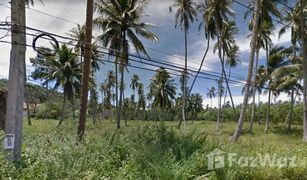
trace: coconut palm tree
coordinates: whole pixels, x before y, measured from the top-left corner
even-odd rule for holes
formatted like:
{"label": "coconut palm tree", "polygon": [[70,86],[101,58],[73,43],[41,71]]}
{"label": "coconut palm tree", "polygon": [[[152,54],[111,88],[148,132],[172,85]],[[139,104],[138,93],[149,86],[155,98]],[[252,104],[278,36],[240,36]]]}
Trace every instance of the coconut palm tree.
{"label": "coconut palm tree", "polygon": [[[195,10],[196,4],[192,1],[194,0],[174,0],[174,4],[170,7],[170,11],[172,11],[172,8],[177,8],[175,15],[175,28],[179,25],[184,32],[185,48],[185,64],[184,68],[183,77],[184,81],[182,81],[183,92],[182,93],[182,119],[185,124],[186,117],[185,113],[186,105],[186,100],[187,94],[186,90],[187,82],[185,81],[188,73],[187,71],[188,53],[188,39],[187,35],[192,23],[193,23],[197,15],[196,8]],[[181,121],[180,121],[179,126],[180,128],[181,122]]]}
{"label": "coconut palm tree", "polygon": [[138,87],[140,78],[139,77],[138,75],[134,74],[133,74],[131,78],[130,84],[130,88],[131,87],[133,91],[133,95],[131,99],[132,99],[133,102],[135,102],[135,99],[136,95],[135,97],[136,93],[135,92]]}
{"label": "coconut palm tree", "polygon": [[91,64],[91,72],[90,72],[92,79],[93,83],[90,87],[89,89],[90,93],[90,106],[91,104],[93,122],[95,125],[96,118],[98,117],[97,114],[97,109],[99,96],[98,95],[96,83],[96,72],[100,70],[100,65],[104,63],[103,62],[100,58],[99,48],[98,48],[97,44],[94,43],[92,46],[92,50],[91,51],[92,55]]}
{"label": "coconut palm tree", "polygon": [[[292,63],[290,64],[296,63],[297,51],[297,42],[299,41],[300,33],[300,4],[298,1],[295,6],[292,8],[285,8],[283,12],[284,12],[285,16],[283,16],[283,22],[286,24],[280,29],[279,34],[279,38],[288,30],[290,29],[291,33],[291,41],[293,50],[292,51],[293,55],[291,59],[292,59]],[[288,132],[292,131],[291,130],[291,126],[293,110],[293,105],[295,100],[294,100],[293,96],[295,89],[296,89],[297,92],[297,88],[296,88],[292,88],[291,93],[291,107],[288,118],[287,117],[288,125]]]}
{"label": "coconut palm tree", "polygon": [[[111,100],[112,100],[114,96],[113,97],[114,93],[114,89],[117,83],[116,81],[115,72],[113,71],[108,71],[106,75],[106,79],[105,82],[107,89],[107,93],[105,98],[106,100],[106,109],[107,107],[111,114],[111,120],[113,116],[113,114]],[[114,102],[113,103],[115,106]]]}
{"label": "coconut palm tree", "polygon": [[[235,40],[235,36],[238,32],[238,29],[234,21],[230,21],[228,22],[224,22],[224,24],[222,27],[222,31],[220,35],[219,41],[215,44],[214,49],[214,51],[218,50],[220,51],[221,49],[222,53],[221,61],[222,69],[221,78],[220,83],[221,83],[219,87],[222,88],[223,86],[223,80],[228,81],[225,71],[225,58],[227,58],[226,60],[233,60],[237,59],[237,54],[236,54],[239,50],[238,46],[236,44]],[[223,112],[222,103],[222,93],[219,93],[219,101],[218,120],[217,119],[218,123],[222,117]],[[232,95],[229,86],[227,86],[229,91],[230,96],[232,97]],[[234,112],[236,115],[234,104],[233,105]],[[226,94],[228,91],[225,94],[225,100],[226,98]],[[235,64],[236,63],[232,64],[235,65]],[[227,82],[226,85],[228,84]]]}
{"label": "coconut palm tree", "polygon": [[[230,18],[235,16],[235,12],[231,9],[232,1],[233,0],[204,0],[204,12],[202,13],[206,20],[206,22],[211,22],[215,28],[211,28],[215,31],[217,38],[218,36],[217,44],[215,48],[218,52],[218,57],[219,57],[222,68],[222,77],[225,79],[228,91],[230,92],[230,97],[234,108],[234,105],[230,89],[226,75],[223,58],[223,51],[228,46],[227,43],[225,44],[222,43],[226,43],[222,41],[223,35],[227,37],[227,33],[223,32],[224,26],[228,25],[229,29],[235,29],[234,25],[229,26]],[[228,54],[227,50],[224,54]],[[218,118],[220,117],[219,115]]]}
{"label": "coconut palm tree", "polygon": [[138,98],[139,96],[138,101],[138,110],[140,110],[140,108],[143,112],[143,118],[145,118],[144,115],[145,117],[146,104],[146,100],[144,92],[144,87],[143,83],[139,83],[138,86]]}
{"label": "coconut palm tree", "polygon": [[299,62],[300,63],[293,64],[293,60],[289,56],[287,60],[288,61],[283,62],[282,66],[276,69],[271,73],[272,81],[271,83],[274,88],[278,91],[285,91],[289,94],[291,98],[290,100],[291,106],[285,123],[288,122],[288,129],[287,127],[289,134],[291,131],[292,120],[293,112],[293,108],[295,101],[294,93],[295,95],[300,94],[303,90],[303,88],[300,82],[303,78],[303,65],[301,59],[295,60],[295,62]]}
{"label": "coconut palm tree", "polygon": [[304,71],[304,82],[303,86],[304,90],[303,94],[304,98],[303,100],[304,104],[304,113],[303,118],[304,116],[303,127],[303,141],[306,142],[307,142],[307,65],[306,44],[306,40],[305,33],[306,35],[305,26],[305,19],[304,10],[306,6],[306,5],[305,1],[301,0],[300,1],[300,5],[301,3],[300,9],[301,17],[300,21],[301,31],[302,52],[302,56]]}
{"label": "coconut palm tree", "polygon": [[211,102],[211,108],[213,108],[212,101],[212,97],[213,99],[216,95],[216,91],[215,87],[211,87],[210,89],[207,89],[207,97],[210,98]]}
{"label": "coconut palm tree", "polygon": [[83,25],[77,24],[77,27],[72,28],[69,32],[68,35],[75,40],[76,40],[76,44],[75,41],[71,41],[70,43],[75,43],[75,48],[76,53],[80,54],[80,62],[83,63],[84,50],[85,42],[85,26]]}
{"label": "coconut palm tree", "polygon": [[[268,103],[266,121],[265,132],[267,132],[269,127],[270,119],[271,98],[272,93],[276,94],[280,94],[279,93],[281,89],[284,84],[282,86],[282,83],[290,83],[283,81],[286,79],[276,79],[276,70],[285,66],[287,62],[289,54],[292,50],[290,50],[281,46],[273,46],[275,47],[271,47],[269,51],[268,62],[266,66],[261,66],[258,72],[257,78],[258,78],[258,85],[262,87],[266,84],[267,84],[266,92],[268,93]],[[274,71],[275,75],[273,76]]]}
{"label": "coconut palm tree", "polygon": [[[258,40],[256,46],[257,46],[256,49],[254,73],[253,80],[253,85],[251,95],[252,93],[252,107],[250,121],[249,130],[250,134],[252,131],[255,113],[255,111],[256,105],[255,100],[257,89],[257,80],[256,82],[258,68],[259,60],[259,53],[261,48],[263,48],[266,52],[267,58],[265,59],[268,59],[268,53],[269,47],[272,43],[271,37],[270,37],[273,33],[274,28],[273,24],[272,24],[267,21],[262,21],[262,24],[259,28]],[[250,37],[251,35],[247,36]]]}
{"label": "coconut palm tree", "polygon": [[49,82],[55,82],[54,89],[58,89],[59,87],[63,88],[63,100],[62,113],[60,117],[59,125],[61,125],[64,119],[64,115],[66,104],[66,99],[73,101],[76,95],[80,93],[81,79],[82,75],[81,72],[80,63],[77,62],[77,55],[73,51],[73,50],[69,48],[64,44],[58,49],[55,57],[46,57],[44,61],[37,61],[34,59],[31,60],[32,64],[36,67],[35,71],[32,74],[33,79],[39,79],[43,81],[43,84],[47,84]]}
{"label": "coconut palm tree", "polygon": [[251,82],[252,78],[253,68],[255,53],[257,46],[259,27],[259,22],[258,24],[260,14],[258,13],[260,9],[260,0],[254,0],[255,7],[255,11],[253,21],[253,27],[251,45],[251,50],[249,60],[248,74],[246,82],[246,87],[244,91],[244,95],[243,102],[241,108],[240,116],[238,120],[237,126],[234,132],[234,134],[231,141],[234,142],[236,142],[239,138],[242,132],[243,122],[248,102],[250,87]]}
{"label": "coconut palm tree", "polygon": [[193,120],[197,118],[198,113],[200,113],[203,108],[203,100],[202,96],[198,93],[194,94],[191,94],[190,99],[189,97],[189,102],[188,109],[192,114],[192,123],[193,121]]}
{"label": "coconut palm tree", "polygon": [[155,75],[154,76],[150,81],[151,81],[149,88],[148,100],[149,99],[153,99],[152,106],[156,108],[161,108],[163,111],[164,109],[169,110],[171,107],[171,100],[176,98],[175,97],[176,93],[176,88],[174,83],[174,79],[172,79],[168,72],[163,68],[162,67],[157,70]]}
{"label": "coconut palm tree", "polygon": [[[116,56],[116,64],[120,65],[121,78],[121,82],[124,82],[124,72],[129,59],[129,46],[131,44],[139,55],[141,53],[148,57],[149,57],[147,52],[141,41],[138,37],[138,35],[146,39],[157,42],[158,40],[157,36],[149,30],[154,25],[142,22],[141,23],[141,19],[144,15],[143,10],[144,5],[149,1],[145,0],[133,0],[129,1],[115,0],[99,0],[95,2],[96,12],[100,15],[94,21],[95,25],[99,28],[103,30],[103,34],[98,37],[103,43],[106,47],[110,48],[110,53]],[[123,97],[123,88],[120,88],[120,101],[118,106],[117,119],[117,128],[120,128],[120,115]],[[129,44],[128,41],[132,42]],[[117,78],[117,71],[116,76]]]}
{"label": "coconut palm tree", "polygon": [[199,33],[202,29],[203,28],[205,36],[206,40],[207,38],[207,43],[205,52],[202,59],[200,66],[194,78],[190,88],[190,92],[189,92],[190,94],[192,90],[200,72],[202,68],[206,57],[208,52],[209,52],[210,42],[210,40],[215,38],[216,35],[214,21],[211,19],[207,19],[207,17],[205,13],[204,13],[207,8],[206,4],[202,2],[198,4],[196,8],[197,12],[201,15],[201,19],[202,19],[199,25],[198,29]]}
{"label": "coconut palm tree", "polygon": [[[274,28],[273,18],[276,18],[281,19],[282,15],[278,8],[278,3],[285,3],[288,1],[286,0],[275,0],[269,1],[261,0],[260,3],[260,12],[259,10],[260,17],[258,22],[259,28],[258,41],[256,45],[257,46],[256,51],[256,56],[254,69],[253,78],[252,96],[253,100],[252,105],[252,111],[250,119],[250,124],[249,131],[252,132],[252,127],[254,119],[255,112],[255,97],[256,93],[255,80],[258,67],[259,56],[259,52],[261,48],[264,48],[266,52],[267,56],[268,56],[269,45],[272,43],[270,36],[273,32]],[[250,7],[245,13],[244,19],[246,19],[248,15],[253,14],[254,14],[253,7],[254,9],[254,4],[253,2],[249,4]],[[249,29],[251,30],[253,29],[253,25],[252,21],[255,16],[253,16],[253,17],[249,23]],[[251,37],[251,35],[248,36]]]}

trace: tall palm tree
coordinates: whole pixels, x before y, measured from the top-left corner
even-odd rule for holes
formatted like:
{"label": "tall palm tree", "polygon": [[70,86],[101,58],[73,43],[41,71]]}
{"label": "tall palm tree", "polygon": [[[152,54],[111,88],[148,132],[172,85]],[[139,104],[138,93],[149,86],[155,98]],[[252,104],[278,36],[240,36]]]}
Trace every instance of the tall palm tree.
{"label": "tall palm tree", "polygon": [[150,81],[151,81],[149,88],[149,92],[148,97],[149,99],[153,99],[152,106],[161,108],[162,110],[164,109],[169,110],[171,107],[171,100],[175,98],[176,92],[176,88],[174,83],[174,79],[172,79],[168,72],[163,68],[159,68],[154,76]]}
{"label": "tall palm tree", "polygon": [[[224,22],[224,26],[223,24],[222,29],[218,42],[215,44],[214,51],[218,49],[220,51],[222,51],[222,55],[221,60],[222,70],[220,82],[221,83],[219,87],[222,88],[223,86],[223,80],[228,81],[225,71],[225,58],[227,58],[226,60],[235,60],[237,54],[236,54],[239,50],[237,44],[236,46],[235,36],[238,32],[238,29],[234,21],[230,21],[228,22]],[[222,100],[222,93],[219,93],[219,106],[217,124],[219,124],[220,120],[220,118],[223,118],[222,113],[223,115]],[[230,96],[232,97],[232,95],[229,86],[227,86],[229,91]],[[236,115],[234,104],[233,105],[234,112]],[[225,100],[226,98],[226,94],[228,91],[225,94]],[[236,63],[232,64],[235,65],[235,64]],[[226,85],[228,84],[227,82]]]}
{"label": "tall palm tree", "polygon": [[[252,132],[252,127],[254,119],[255,112],[255,97],[256,93],[255,80],[258,67],[259,56],[259,52],[261,48],[264,48],[268,57],[269,44],[270,45],[272,41],[271,42],[270,34],[271,36],[274,29],[273,17],[274,18],[276,18],[281,19],[282,15],[278,8],[277,8],[279,3],[285,3],[288,1],[286,0],[274,0],[268,1],[264,0],[260,0],[260,10],[259,12],[260,16],[258,22],[258,32],[259,32],[258,36],[258,40],[256,46],[256,57],[253,76],[252,99],[253,97],[252,110],[252,111],[250,119],[250,124],[249,131]],[[253,2],[249,4],[250,8],[245,12],[244,20],[249,15],[254,13],[253,8],[254,10],[254,4]],[[253,26],[253,18],[255,17],[253,14],[253,17],[249,23],[249,28],[252,32]]]}
{"label": "tall palm tree", "polygon": [[205,13],[204,13],[207,8],[206,4],[205,4],[202,2],[198,4],[196,8],[197,11],[201,16],[202,21],[201,21],[198,28],[199,33],[203,27],[204,29],[205,39],[206,37],[207,41],[206,50],[205,50],[201,63],[197,72],[191,85],[189,94],[190,94],[193,88],[199,74],[202,68],[206,58],[207,54],[209,51],[210,44],[210,40],[215,38],[216,35],[214,21],[211,19],[207,19],[207,17]]}
{"label": "tall palm tree", "polygon": [[207,95],[207,97],[209,97],[211,101],[211,109],[213,107],[212,102],[212,97],[213,99],[216,95],[216,91],[215,87],[211,87],[210,89],[206,89],[208,90]]}
{"label": "tall palm tree", "polygon": [[64,44],[58,49],[55,57],[47,57],[42,61],[38,61],[35,59],[31,60],[32,64],[36,67],[35,71],[32,74],[33,79],[39,79],[43,81],[43,84],[47,84],[49,82],[55,82],[54,89],[58,89],[59,87],[63,87],[63,100],[62,113],[60,117],[59,125],[61,125],[64,119],[64,115],[66,104],[66,99],[73,101],[76,95],[80,93],[81,79],[81,70],[80,65],[77,61],[76,55],[73,50],[69,48]]}
{"label": "tall palm tree", "polygon": [[[256,55],[253,79],[253,87],[251,88],[252,90],[252,107],[250,121],[249,130],[250,134],[252,131],[255,114],[255,110],[256,106],[255,100],[257,89],[257,80],[256,82],[258,68],[259,60],[259,53],[261,48],[265,49],[267,57],[266,58],[268,62],[268,55],[269,47],[272,43],[271,37],[270,37],[273,33],[274,28],[273,24],[272,24],[267,21],[262,21],[262,25],[259,28],[258,40],[256,46]],[[250,34],[249,37],[251,36]]]}
{"label": "tall palm tree", "polygon": [[131,114],[135,114],[133,117],[135,117],[135,116],[137,112],[136,109],[137,111],[137,106],[135,102],[136,96],[136,89],[138,89],[139,84],[139,80],[140,80],[139,76],[135,74],[133,74],[131,78],[130,84],[130,88],[131,87],[133,91],[133,95],[131,96],[132,104],[133,107],[131,109]]}
{"label": "tall palm tree", "polygon": [[[288,129],[287,127],[289,134],[291,131],[292,120],[293,112],[293,108],[295,101],[294,93],[299,94],[303,91],[303,88],[300,82],[303,78],[303,64],[301,60],[301,59],[294,60],[289,57],[288,57],[286,61],[282,63],[282,66],[277,68],[271,73],[272,81],[271,83],[274,88],[278,91],[285,91],[289,94],[291,98],[290,102],[291,104],[289,112],[287,117],[286,122],[288,122]],[[295,64],[292,62],[296,62]]]}
{"label": "tall palm tree", "polygon": [[138,110],[141,109],[142,109],[143,113],[143,118],[144,118],[146,107],[146,100],[144,92],[144,87],[143,83],[139,83],[138,86],[138,98],[139,96],[138,101]]}
{"label": "tall palm tree", "polygon": [[259,22],[258,24],[260,14],[258,13],[260,9],[260,0],[254,0],[255,7],[255,11],[253,21],[253,28],[251,44],[251,50],[249,59],[248,76],[246,82],[246,87],[244,91],[244,95],[243,102],[241,108],[240,116],[238,120],[238,123],[231,141],[234,142],[236,142],[239,138],[242,132],[243,122],[248,102],[248,98],[250,89],[250,83],[251,85],[253,67],[254,61],[255,53],[257,46],[258,33],[259,27]]}
{"label": "tall palm tree", "polygon": [[270,48],[269,53],[268,60],[266,68],[266,76],[268,84],[268,105],[267,112],[265,130],[263,131],[267,132],[269,127],[270,119],[271,100],[272,89],[272,77],[271,75],[274,70],[282,66],[284,61],[286,49],[284,47],[280,46],[277,46]]}
{"label": "tall palm tree", "polygon": [[[194,0],[173,0],[175,1],[173,5],[171,6],[170,11],[172,11],[172,8],[177,8],[177,10],[175,14],[175,27],[179,26],[177,25],[179,24],[181,28],[184,32],[185,50],[185,64],[184,68],[182,85],[183,89],[182,96],[182,119],[185,124],[186,116],[185,112],[186,106],[186,94],[187,96],[186,88],[187,84],[186,79],[188,72],[187,72],[188,52],[188,39],[187,35],[191,25],[194,21],[197,15],[196,8],[195,10],[196,4],[192,1]],[[181,121],[180,121],[179,126],[180,128],[181,122]]]}
{"label": "tall palm tree", "polygon": [[[85,26],[83,25],[77,24],[77,27],[72,28],[69,32],[68,35],[74,39],[76,40],[75,48],[76,53],[79,53],[80,55],[80,62],[83,63],[83,61],[82,59],[84,55],[85,38]],[[74,41],[73,41],[69,43],[75,43]]]}
{"label": "tall palm tree", "polygon": [[91,84],[89,88],[90,94],[90,106],[91,104],[93,122],[95,125],[96,117],[97,119],[97,114],[98,98],[99,98],[97,90],[96,76],[96,72],[100,70],[100,67],[103,62],[100,58],[99,48],[98,48],[97,44],[94,43],[92,46],[91,52],[92,56],[91,63],[91,68],[90,72],[93,83]]}
{"label": "tall palm tree", "polygon": [[[98,0],[95,5],[96,7],[96,11],[100,16],[94,20],[96,26],[103,30],[104,32],[99,38],[103,43],[106,46],[110,48],[110,53],[116,55],[116,64],[120,65],[121,78],[121,82],[124,82],[124,72],[129,59],[129,48],[128,39],[131,43],[131,44],[137,52],[137,53],[141,53],[148,57],[149,56],[145,48],[140,40],[137,35],[155,42],[158,41],[157,36],[149,30],[153,25],[147,23],[141,22],[141,18],[144,16],[143,9],[144,5],[149,1],[147,0],[133,0],[129,1],[115,0]],[[120,122],[121,106],[123,95],[123,88],[120,88],[120,101],[118,106],[117,119],[117,128],[120,128]]]}
{"label": "tall palm tree", "polygon": [[132,87],[133,93],[133,97],[131,98],[134,103],[135,101],[136,95],[135,97],[136,93],[135,92],[138,87],[140,78],[139,77],[138,75],[134,74],[133,74],[131,78],[130,85],[131,89]]}
{"label": "tall palm tree", "polygon": [[[114,91],[114,89],[117,83],[116,81],[115,72],[113,71],[108,71],[106,75],[106,78],[105,82],[107,89],[107,93],[105,99],[106,97],[106,108],[108,108],[108,109],[111,114],[111,120],[113,116],[113,114],[111,100],[113,99]],[[115,105],[114,102],[113,104]]]}
{"label": "tall palm tree", "polygon": [[190,112],[191,110],[192,116],[192,123],[193,121],[193,120],[197,118],[198,113],[200,113],[203,108],[203,100],[202,96],[198,93],[194,94],[191,94],[190,98],[189,99],[189,103],[188,108]]}
{"label": "tall palm tree", "polygon": [[301,4],[300,8],[301,16],[300,22],[301,28],[301,32],[302,50],[302,55],[304,71],[304,82],[303,86],[304,90],[303,94],[304,98],[303,100],[304,104],[304,116],[303,114],[304,119],[303,124],[303,141],[306,142],[307,142],[307,65],[306,44],[306,40],[305,33],[306,35],[305,26],[305,14],[304,16],[305,1],[301,0],[300,0],[300,4]]}
{"label": "tall palm tree", "polygon": [[[229,25],[230,19],[230,17],[234,17],[235,15],[234,11],[231,9],[232,1],[233,0],[204,0],[204,6],[207,8],[204,8],[204,12],[202,13],[206,20],[206,22],[211,22],[214,26],[215,27],[211,29],[214,29],[217,37],[218,37],[217,44],[215,49],[218,50],[218,57],[219,57],[222,68],[222,76],[225,80],[227,87],[227,88],[230,93],[230,97],[234,108],[234,105],[230,89],[227,78],[225,77],[227,76],[225,70],[224,65],[223,54],[223,50],[227,49],[228,45],[229,44],[222,44],[225,43],[222,39],[223,37],[223,33],[227,38],[227,34],[223,32],[224,26],[225,26]],[[234,25],[229,26],[233,29],[235,29]],[[224,54],[228,54],[226,50]]]}
{"label": "tall palm tree", "polygon": [[[297,58],[296,59],[297,49],[297,43],[299,39],[300,35],[300,4],[298,1],[295,6],[292,8],[285,8],[283,12],[285,13],[285,16],[283,18],[283,22],[286,24],[280,29],[279,34],[279,38],[288,30],[290,29],[291,33],[291,42],[293,50],[291,51],[293,51],[292,63],[298,63],[296,62],[295,62]],[[291,93],[291,107],[289,115],[287,119],[288,123],[288,132],[292,131],[291,130],[291,126],[293,110],[294,98],[293,99],[295,88],[292,88]]]}

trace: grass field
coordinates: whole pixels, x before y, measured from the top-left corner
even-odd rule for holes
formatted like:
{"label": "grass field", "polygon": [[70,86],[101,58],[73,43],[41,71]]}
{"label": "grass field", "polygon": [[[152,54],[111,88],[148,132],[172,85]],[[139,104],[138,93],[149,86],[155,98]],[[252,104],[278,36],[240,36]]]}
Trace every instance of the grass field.
{"label": "grass field", "polygon": [[[302,143],[302,129],[298,126],[294,126],[292,134],[287,134],[283,126],[272,125],[269,133],[265,134],[263,125],[255,124],[253,135],[246,132],[236,144],[228,143],[233,131],[236,123],[229,122],[225,123],[220,131],[215,131],[215,122],[201,121],[192,123],[188,122],[185,131],[177,129],[177,122],[155,122],[129,121],[127,127],[116,130],[114,122],[106,121],[94,125],[88,121],[85,140],[79,144],[76,140],[76,122],[66,121],[61,127],[57,127],[57,121],[49,120],[34,120],[32,126],[24,125],[24,137],[22,161],[14,165],[6,162],[4,152],[0,152],[0,179],[129,179],[307,179],[307,166],[305,162],[307,154],[307,144]],[[252,167],[244,167],[237,164],[232,166],[226,163],[226,167],[213,170],[208,170],[208,160],[207,155],[217,147],[227,153],[236,153],[238,157],[255,157],[260,153],[280,157],[296,157],[294,168],[289,163],[284,166],[269,165]],[[0,137],[3,141],[3,132]]]}

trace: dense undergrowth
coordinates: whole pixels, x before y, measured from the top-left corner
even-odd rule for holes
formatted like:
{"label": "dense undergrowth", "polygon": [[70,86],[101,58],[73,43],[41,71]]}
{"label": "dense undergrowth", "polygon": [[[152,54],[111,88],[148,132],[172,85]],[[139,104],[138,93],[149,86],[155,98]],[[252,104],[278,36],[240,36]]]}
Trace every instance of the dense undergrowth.
{"label": "dense undergrowth", "polygon": [[[4,152],[0,152],[0,179],[301,179],[307,179],[307,166],[289,167],[267,167],[245,168],[233,166],[215,170],[208,170],[208,161],[207,155],[216,148],[231,152],[235,152],[241,155],[253,155],[260,151],[274,153],[287,156],[294,155],[301,159],[307,155],[306,145],[289,141],[297,135],[287,138],[282,142],[278,142],[276,135],[270,134],[265,137],[258,137],[256,141],[256,135],[246,135],[237,145],[229,144],[225,139],[229,135],[227,129],[231,129],[232,124],[224,124],[224,130],[218,133],[207,131],[205,127],[211,126],[209,122],[194,123],[194,125],[188,124],[188,129],[186,133],[179,131],[170,123],[151,123],[129,122],[130,127],[116,130],[113,124],[108,122],[99,123],[95,126],[89,125],[87,129],[87,135],[83,142],[77,143],[75,135],[75,123],[66,122],[63,127],[56,127],[56,121],[34,121],[32,127],[26,126],[24,130],[24,140],[22,161],[12,164],[6,162]],[[197,127],[205,131],[196,130]],[[1,134],[1,141],[4,135]],[[263,146],[259,147],[262,142]]]}

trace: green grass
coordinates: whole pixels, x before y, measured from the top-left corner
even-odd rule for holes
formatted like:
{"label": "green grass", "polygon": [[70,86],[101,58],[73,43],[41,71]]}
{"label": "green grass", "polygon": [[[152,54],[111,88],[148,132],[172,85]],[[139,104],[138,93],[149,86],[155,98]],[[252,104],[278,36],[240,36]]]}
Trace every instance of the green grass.
{"label": "green grass", "polygon": [[[260,153],[269,153],[284,157],[295,156],[303,163],[307,153],[307,144],[302,143],[302,130],[300,126],[294,126],[291,134],[286,133],[284,126],[272,125],[268,133],[263,133],[264,125],[255,124],[253,134],[244,133],[237,144],[228,143],[236,124],[232,122],[225,123],[220,131],[215,130],[215,122],[201,121],[186,124],[186,131],[177,128],[177,122],[158,122],[128,121],[129,126],[116,130],[114,122],[106,121],[93,125],[91,121],[87,121],[85,140],[79,144],[76,140],[76,131],[77,121],[66,120],[62,127],[57,127],[57,121],[51,120],[34,120],[32,126],[24,125],[24,136],[22,161],[15,164],[8,163],[5,159],[5,152],[0,152],[0,179],[307,179],[307,164],[301,164],[297,167],[258,167],[254,168],[228,167],[216,170],[208,170],[207,154],[216,148],[231,153],[236,153],[240,156],[254,156]],[[3,134],[0,133],[0,140],[3,141]]]}

